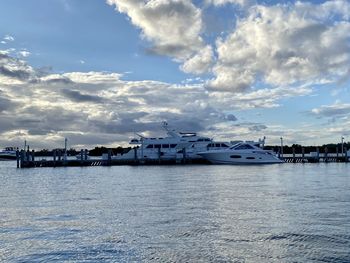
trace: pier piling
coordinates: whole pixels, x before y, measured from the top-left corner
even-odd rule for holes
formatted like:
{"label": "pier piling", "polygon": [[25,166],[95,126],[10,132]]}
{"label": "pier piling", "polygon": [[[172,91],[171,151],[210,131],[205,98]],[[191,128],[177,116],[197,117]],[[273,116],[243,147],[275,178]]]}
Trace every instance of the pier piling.
{"label": "pier piling", "polygon": [[306,148],[302,147],[302,163],[306,162],[305,161],[305,149]]}
{"label": "pier piling", "polygon": [[161,148],[158,148],[158,162],[160,165],[161,161]]}
{"label": "pier piling", "polygon": [[186,164],[186,148],[184,148],[182,149],[183,155],[183,163]]}
{"label": "pier piling", "polygon": [[108,151],[108,155],[107,159],[108,157],[107,161],[107,165],[110,166],[111,164],[111,159],[112,151],[110,148]]}
{"label": "pier piling", "polygon": [[81,149],[80,154],[80,163],[83,164],[84,160],[84,153],[83,149]]}
{"label": "pier piling", "polygon": [[138,159],[137,153],[137,149],[138,148],[134,147],[134,162],[137,163]]}
{"label": "pier piling", "polygon": [[339,150],[337,146],[336,148],[336,156],[337,162],[339,159]]}
{"label": "pier piling", "polygon": [[17,168],[20,168],[20,154],[18,148],[16,151],[16,158],[17,164]]}
{"label": "pier piling", "polygon": [[56,157],[57,153],[55,149],[53,152],[53,166],[56,167]]}
{"label": "pier piling", "polygon": [[348,154],[347,149],[348,148],[344,147],[345,155],[345,161],[346,163],[350,160],[348,160]]}

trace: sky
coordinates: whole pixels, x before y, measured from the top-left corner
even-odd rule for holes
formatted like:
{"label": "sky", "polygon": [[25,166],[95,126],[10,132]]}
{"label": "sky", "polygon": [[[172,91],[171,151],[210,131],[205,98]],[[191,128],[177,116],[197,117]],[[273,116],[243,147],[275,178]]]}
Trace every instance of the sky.
{"label": "sky", "polygon": [[35,149],[63,147],[66,137],[71,148],[126,145],[135,132],[148,136],[164,135],[160,125],[163,120],[173,127],[183,131],[194,131],[218,140],[256,140],[266,135],[267,144],[278,144],[282,136],[285,144],[317,145],[350,140],[350,1],[343,0],[325,1],[186,0],[1,0],[0,5],[0,147],[23,145],[24,139]]}

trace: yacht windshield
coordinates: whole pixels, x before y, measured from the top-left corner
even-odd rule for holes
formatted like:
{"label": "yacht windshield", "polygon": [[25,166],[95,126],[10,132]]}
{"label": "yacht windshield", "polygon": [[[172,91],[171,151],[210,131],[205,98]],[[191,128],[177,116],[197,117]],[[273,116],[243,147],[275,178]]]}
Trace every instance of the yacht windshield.
{"label": "yacht windshield", "polygon": [[250,150],[255,148],[249,144],[237,144],[239,145],[235,145],[231,147],[231,149],[238,150]]}

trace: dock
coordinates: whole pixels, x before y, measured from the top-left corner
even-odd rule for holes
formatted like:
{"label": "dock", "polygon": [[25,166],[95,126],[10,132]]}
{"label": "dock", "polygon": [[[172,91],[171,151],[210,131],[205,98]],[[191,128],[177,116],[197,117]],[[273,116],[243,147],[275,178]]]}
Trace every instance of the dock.
{"label": "dock", "polygon": [[40,158],[35,156],[35,152],[33,149],[32,151],[26,150],[17,151],[16,155],[17,157],[17,168],[29,168],[52,167],[77,167],[100,166],[107,166],[130,165],[167,165],[190,164],[209,164],[209,162],[203,159],[190,159],[183,155],[182,158],[170,159],[164,159],[159,155],[159,159],[142,159],[137,156],[135,147],[135,152],[134,159],[113,159],[110,151],[102,156],[93,158],[89,157],[87,150],[81,150],[80,157],[79,159],[70,159],[66,156],[60,151],[54,151],[52,158]]}
{"label": "dock", "polygon": [[[186,150],[181,158],[167,159],[162,159],[160,154],[158,159],[143,159],[138,157],[137,154],[136,148],[133,150],[135,151],[134,158],[125,160],[112,158],[112,153],[109,149],[108,154],[104,154],[100,157],[88,157],[88,150],[80,150],[79,158],[71,159],[66,156],[62,151],[53,151],[53,156],[48,158],[36,157],[34,150],[30,151],[29,148],[26,150],[17,151],[16,155],[17,159],[17,168],[29,168],[52,167],[78,167],[101,166],[133,165],[176,165],[180,164],[184,165],[189,164],[209,164],[209,162],[203,159],[194,159],[186,158]],[[335,153],[329,153],[326,148],[322,154],[317,147],[317,151],[306,154],[302,148],[302,153],[295,153],[294,148],[292,154],[284,154],[278,153],[278,157],[286,163],[314,163],[349,162],[349,157],[347,151],[340,153],[338,151]]]}

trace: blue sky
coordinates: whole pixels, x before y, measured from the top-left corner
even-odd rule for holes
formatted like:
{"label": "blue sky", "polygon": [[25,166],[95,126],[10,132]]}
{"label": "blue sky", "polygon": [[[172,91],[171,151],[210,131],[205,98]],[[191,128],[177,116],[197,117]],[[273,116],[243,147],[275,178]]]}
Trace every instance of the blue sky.
{"label": "blue sky", "polygon": [[[145,54],[143,41],[139,38],[139,30],[131,25],[126,17],[115,12],[113,8],[100,0],[83,1],[79,0],[58,0],[48,1],[42,0],[16,1],[1,1],[0,6],[2,11],[0,19],[2,23],[1,34],[14,36],[17,40],[10,46],[19,49],[23,48],[30,49],[33,54],[26,60],[36,67],[49,66],[58,72],[79,71],[133,72],[135,79],[154,79],[168,81],[179,82],[187,76],[178,70],[178,64],[172,63],[169,58],[157,56],[150,56]],[[147,65],[152,64],[152,69]],[[86,62],[82,65],[80,61]]]}
{"label": "blue sky", "polygon": [[211,0],[154,0],[150,1],[132,0],[50,0],[2,0],[0,7],[0,145],[19,144],[26,138],[39,148],[59,146],[66,136],[74,147],[100,145],[125,145],[135,131],[146,134],[160,134],[159,122],[166,120],[180,129],[192,130],[221,139],[256,139],[265,135],[269,143],[278,143],[280,136],[284,137],[287,143],[318,144],[340,141],[341,136],[350,137],[350,98],[349,94],[350,74],[350,2],[345,0],[300,2],[288,1]]}

